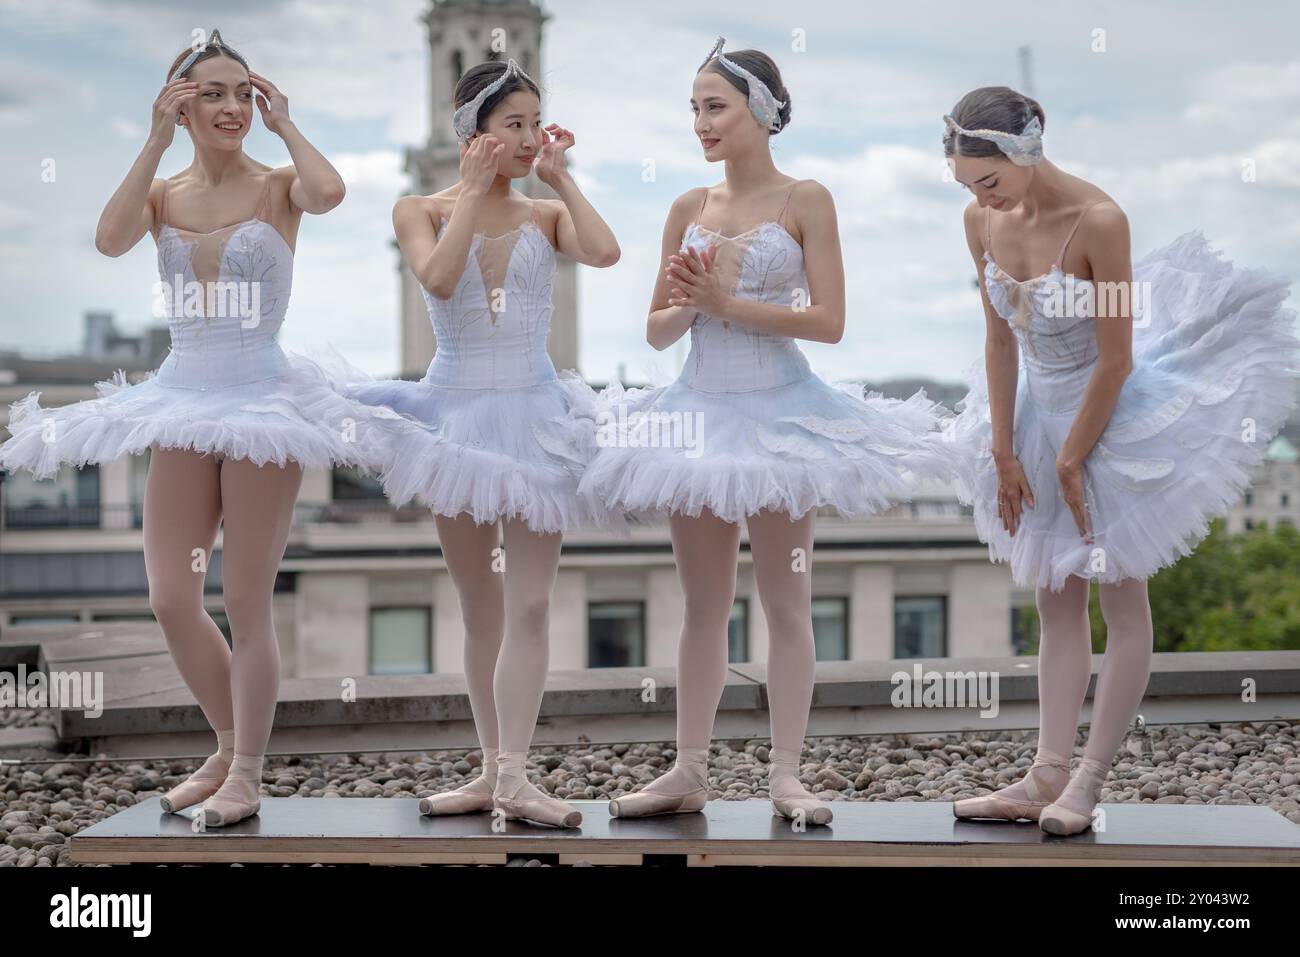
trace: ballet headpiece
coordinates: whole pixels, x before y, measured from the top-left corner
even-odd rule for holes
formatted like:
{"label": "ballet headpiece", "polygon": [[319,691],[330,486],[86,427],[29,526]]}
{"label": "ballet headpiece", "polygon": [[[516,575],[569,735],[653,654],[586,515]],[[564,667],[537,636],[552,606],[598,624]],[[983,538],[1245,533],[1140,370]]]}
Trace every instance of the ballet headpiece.
{"label": "ballet headpiece", "polygon": [[456,109],[453,115],[453,126],[456,137],[463,142],[469,142],[477,131],[479,113],[485,101],[502,87],[509,77],[518,76],[536,85],[514,59],[510,57],[501,76],[485,87],[471,100]]}
{"label": "ballet headpiece", "polygon": [[193,49],[179,65],[172,75],[169,82],[174,81],[184,75],[194,64],[201,55],[210,47],[217,47],[235,59],[247,69],[248,67],[246,60],[239,54],[223,42],[218,30],[214,28],[205,43]]}
{"label": "ballet headpiece", "polygon": [[782,127],[780,115],[780,110],[787,104],[776,99],[771,90],[756,76],[736,63],[720,52],[725,41],[724,37],[719,37],[700,69],[716,56],[719,62],[732,73],[746,80],[748,87],[748,105],[757,120],[771,132],[779,132]]}
{"label": "ballet headpiece", "polygon": [[947,129],[965,136],[984,139],[994,142],[1003,153],[1015,164],[1021,166],[1035,165],[1043,160],[1042,143],[1042,127],[1038,116],[1034,115],[1020,134],[1016,134],[988,129],[969,130],[962,127],[949,115],[945,115],[944,119]]}

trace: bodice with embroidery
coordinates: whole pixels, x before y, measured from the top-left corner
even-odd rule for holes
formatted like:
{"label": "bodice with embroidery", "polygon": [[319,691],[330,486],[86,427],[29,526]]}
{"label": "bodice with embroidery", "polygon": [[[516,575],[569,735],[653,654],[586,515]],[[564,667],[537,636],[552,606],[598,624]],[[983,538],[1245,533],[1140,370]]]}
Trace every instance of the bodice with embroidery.
{"label": "bodice with embroidery", "polygon": [[160,205],[157,259],[160,278],[159,301],[168,323],[171,349],[156,373],[157,382],[172,387],[198,389],[222,388],[285,375],[290,362],[276,340],[290,300],[294,253],[277,229],[265,219],[269,202],[270,175],[253,217],[210,232],[185,230],[168,222],[166,180]]}
{"label": "bodice with embroidery", "polygon": [[[439,387],[476,389],[532,386],[557,379],[556,371],[546,349],[552,306],[551,299],[555,268],[555,251],[538,223],[535,208],[530,219],[509,232],[493,238],[477,232],[472,240],[465,268],[450,299],[439,299],[421,287],[437,340],[437,350],[423,381]],[[441,237],[446,221],[438,225],[436,234]]]}

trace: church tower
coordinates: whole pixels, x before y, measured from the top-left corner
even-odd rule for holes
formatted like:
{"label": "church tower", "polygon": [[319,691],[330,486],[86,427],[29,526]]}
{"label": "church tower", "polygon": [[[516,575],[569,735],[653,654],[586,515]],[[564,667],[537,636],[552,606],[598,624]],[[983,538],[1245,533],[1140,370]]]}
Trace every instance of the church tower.
{"label": "church tower", "polygon": [[[430,54],[429,83],[430,135],[425,145],[406,151],[405,170],[411,177],[411,192],[426,195],[448,187],[459,178],[460,150],[451,123],[454,88],[466,69],[485,60],[514,58],[542,89],[543,126],[548,122],[545,77],[541,69],[542,27],[549,18],[535,0],[434,0],[424,15]],[[401,376],[409,378],[422,378],[434,354],[436,341],[416,278],[398,251],[401,290]],[[563,256],[557,256],[548,351],[556,370],[579,369],[575,262]],[[533,198],[557,198],[555,193],[532,174],[513,186]]]}

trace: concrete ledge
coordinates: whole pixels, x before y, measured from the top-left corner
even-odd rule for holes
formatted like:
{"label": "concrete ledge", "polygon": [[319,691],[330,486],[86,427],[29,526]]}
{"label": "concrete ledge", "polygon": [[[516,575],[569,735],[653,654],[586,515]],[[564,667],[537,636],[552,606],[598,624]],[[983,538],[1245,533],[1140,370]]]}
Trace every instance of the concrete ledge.
{"label": "concrete ledge", "polygon": [[[822,662],[818,663],[808,735],[939,732],[1037,727],[1037,657]],[[135,622],[87,626],[12,627],[4,647],[37,646],[40,669],[103,673],[103,712],[97,718],[67,708],[58,712],[58,734],[65,747],[85,744],[91,751],[125,755],[207,753],[212,737],[203,715],[176,670],[159,629]],[[429,675],[283,679],[270,751],[451,748],[475,746],[476,738],[463,675]],[[1300,651],[1157,654],[1141,712],[1150,724],[1300,718]],[[616,668],[552,672],[547,678],[535,743],[670,741],[675,733],[676,677],[674,668]],[[713,735],[718,739],[768,736],[766,665],[749,663],[730,666]],[[996,675],[996,708],[897,706],[895,673],[912,676],[917,665],[923,673]],[[1091,697],[1103,656],[1092,656]]]}

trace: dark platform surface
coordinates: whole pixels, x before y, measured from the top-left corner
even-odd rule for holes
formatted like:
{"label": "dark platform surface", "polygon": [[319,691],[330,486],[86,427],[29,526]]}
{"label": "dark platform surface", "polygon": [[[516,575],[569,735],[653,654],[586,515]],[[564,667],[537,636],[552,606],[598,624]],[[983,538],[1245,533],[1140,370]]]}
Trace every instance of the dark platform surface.
{"label": "dark platform surface", "polygon": [[636,819],[610,818],[606,801],[569,801],[584,814],[581,828],[564,829],[495,820],[492,814],[423,817],[415,799],[365,798],[263,798],[259,814],[234,826],[195,831],[190,808],[180,814],[163,813],[156,797],[129,808],[69,838],[72,858],[76,863],[211,862],[420,864],[425,863],[503,863],[512,855],[559,855],[559,863],[640,864],[645,855],[683,855],[689,864],[924,865],[1133,865],[1172,864],[1195,865],[1269,864],[1300,865],[1300,828],[1269,808],[1241,805],[1104,804],[1104,829],[1064,838],[1044,834],[1034,822],[957,821],[948,802],[830,802],[836,818],[830,826],[796,830],[790,822],[775,816],[768,800],[711,801],[703,812]]}

